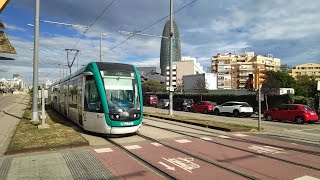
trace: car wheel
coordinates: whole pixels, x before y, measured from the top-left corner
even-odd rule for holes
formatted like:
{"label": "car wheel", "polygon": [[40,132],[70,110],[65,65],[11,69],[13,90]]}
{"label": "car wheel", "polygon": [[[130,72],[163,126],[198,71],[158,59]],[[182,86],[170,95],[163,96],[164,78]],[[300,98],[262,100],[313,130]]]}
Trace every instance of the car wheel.
{"label": "car wheel", "polygon": [[268,121],[272,121],[273,119],[271,115],[269,114],[268,113],[265,117],[265,120]]}
{"label": "car wheel", "polygon": [[240,113],[238,110],[234,110],[233,113],[234,118],[235,117],[239,117]]}
{"label": "car wheel", "polygon": [[219,109],[215,109],[214,112],[215,115],[219,115],[220,114]]}
{"label": "car wheel", "polygon": [[296,119],[296,123],[300,124],[304,124],[304,118],[300,116],[296,117],[295,121]]}
{"label": "car wheel", "polygon": [[208,112],[208,110],[206,109],[204,109],[204,113],[207,114]]}

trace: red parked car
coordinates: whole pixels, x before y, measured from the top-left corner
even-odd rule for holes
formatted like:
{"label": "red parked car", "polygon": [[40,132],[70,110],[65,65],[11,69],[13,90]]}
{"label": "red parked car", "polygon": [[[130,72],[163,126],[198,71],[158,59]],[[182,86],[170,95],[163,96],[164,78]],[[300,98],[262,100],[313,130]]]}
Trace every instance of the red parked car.
{"label": "red parked car", "polygon": [[270,109],[264,112],[264,116],[265,120],[269,121],[273,120],[286,121],[293,121],[299,124],[302,124],[306,122],[311,123],[318,122],[319,118],[316,112],[306,105],[302,104],[283,104],[275,108]]}
{"label": "red parked car", "polygon": [[209,113],[213,113],[214,110],[216,105],[217,105],[217,103],[209,101],[201,101],[199,102],[195,104],[195,103],[191,105],[190,111],[194,112]]}
{"label": "red parked car", "polygon": [[156,105],[158,102],[158,97],[155,95],[145,95],[143,101],[144,101],[144,105],[152,106],[156,106]]}

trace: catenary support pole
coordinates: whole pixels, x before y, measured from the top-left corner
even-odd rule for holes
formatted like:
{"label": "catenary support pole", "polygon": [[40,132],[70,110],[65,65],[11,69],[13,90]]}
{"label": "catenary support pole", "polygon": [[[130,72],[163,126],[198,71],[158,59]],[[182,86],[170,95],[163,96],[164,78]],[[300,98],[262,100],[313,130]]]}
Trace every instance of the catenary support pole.
{"label": "catenary support pole", "polygon": [[38,121],[38,101],[37,97],[38,93],[38,46],[39,28],[39,20],[40,4],[39,0],[35,0],[36,7],[35,9],[35,13],[34,37],[34,49],[33,68],[33,89],[32,108],[32,121]]}
{"label": "catenary support pole", "polygon": [[173,13],[172,15],[173,9],[173,0],[170,0],[170,32],[169,36],[170,44],[170,52],[169,69],[169,115],[173,115],[173,95],[172,78],[172,55],[173,39]]}

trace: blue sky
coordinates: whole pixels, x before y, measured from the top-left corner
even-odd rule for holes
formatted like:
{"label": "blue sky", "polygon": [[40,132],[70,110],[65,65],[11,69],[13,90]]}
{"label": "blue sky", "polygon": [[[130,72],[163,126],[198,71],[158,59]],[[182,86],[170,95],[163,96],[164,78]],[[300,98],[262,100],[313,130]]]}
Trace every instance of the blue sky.
{"label": "blue sky", "polygon": [[[199,0],[173,15],[180,30],[182,46],[182,55],[196,57],[203,67],[208,67],[212,56],[219,52],[224,53],[233,52],[254,51],[259,54],[270,54],[281,59],[282,64],[296,65],[306,63],[319,63],[320,25],[319,21],[320,17],[320,1],[307,0],[303,1],[299,0],[285,1],[271,0],[267,1],[259,0]],[[65,49],[73,47],[81,51],[74,66],[73,71],[78,67],[91,61],[99,61],[99,34],[104,32],[108,35],[103,37],[103,61],[130,63],[140,66],[159,66],[160,47],[161,39],[152,37],[136,36],[110,51],[110,50],[128,37],[117,32],[118,30],[133,31],[139,31],[169,14],[169,0],[137,0],[133,1],[123,0],[92,0],[88,1],[66,0],[45,1],[40,0],[40,19],[68,23],[86,25],[93,24],[81,40],[78,39],[84,34],[84,29],[75,29],[65,26],[44,23],[40,23],[39,56],[39,83],[47,79],[51,79],[60,77],[60,68],[57,64],[63,64],[67,62]],[[18,55],[12,55],[15,61],[0,61],[0,77],[11,78],[13,73],[18,73],[24,76],[28,82],[32,82],[33,44],[33,28],[26,25],[34,22],[34,0],[11,0],[7,6],[0,15],[2,20],[6,27],[5,31],[16,50]],[[149,34],[161,35],[167,18],[144,31]],[[192,1],[193,0],[174,0],[174,11]],[[96,19],[111,2],[112,4],[95,23]]]}

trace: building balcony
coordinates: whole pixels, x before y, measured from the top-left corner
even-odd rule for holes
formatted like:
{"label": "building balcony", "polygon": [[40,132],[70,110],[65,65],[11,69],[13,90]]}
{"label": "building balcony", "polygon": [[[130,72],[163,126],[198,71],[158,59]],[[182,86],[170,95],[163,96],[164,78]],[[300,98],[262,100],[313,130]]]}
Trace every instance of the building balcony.
{"label": "building balcony", "polygon": [[253,68],[243,68],[239,67],[239,70],[242,71],[253,71],[255,69]]}

